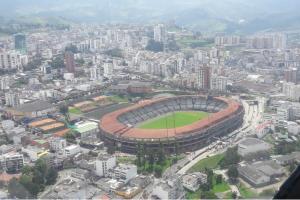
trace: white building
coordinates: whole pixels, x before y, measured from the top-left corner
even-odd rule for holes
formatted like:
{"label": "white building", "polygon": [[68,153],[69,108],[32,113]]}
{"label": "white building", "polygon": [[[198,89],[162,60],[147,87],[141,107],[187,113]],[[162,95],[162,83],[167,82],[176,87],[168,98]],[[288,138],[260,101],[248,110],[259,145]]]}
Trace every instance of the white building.
{"label": "white building", "polygon": [[299,101],[300,97],[300,85],[294,84],[296,83],[288,82],[283,82],[282,89],[283,93],[287,96],[286,97],[292,100]]}
{"label": "white building", "polygon": [[97,158],[96,163],[96,174],[101,177],[105,177],[108,176],[108,171],[112,169],[116,166],[116,157],[114,155],[102,154]]}
{"label": "white building", "polygon": [[49,145],[51,150],[56,152],[63,151],[64,151],[67,145],[66,140],[63,138],[58,137],[54,137],[51,141],[50,139]]}
{"label": "white building", "polygon": [[155,26],[154,27],[154,40],[158,42],[164,42],[166,39],[166,33],[165,26],[163,24],[159,24]]}
{"label": "white building", "polygon": [[121,181],[125,183],[128,183],[128,181],[137,176],[137,167],[136,165],[128,164],[120,164],[120,165],[116,167],[113,171],[113,178],[119,180],[117,181]]}
{"label": "white building", "polygon": [[211,78],[211,82],[210,89],[213,90],[225,92],[227,88],[226,88],[227,86],[228,78],[226,77],[214,75],[212,75]]}
{"label": "white building", "polygon": [[111,78],[113,76],[114,70],[114,66],[112,62],[106,62],[103,64],[104,74],[103,72],[104,77]]}
{"label": "white building", "polygon": [[19,95],[17,93],[13,92],[9,92],[5,93],[5,104],[6,106],[10,106],[12,107],[16,106],[20,104],[19,99]]}
{"label": "white building", "polygon": [[77,154],[81,152],[81,149],[79,145],[72,144],[74,145],[67,146],[65,149],[65,154],[67,157],[76,155]]}
{"label": "white building", "polygon": [[6,76],[2,77],[0,79],[0,89],[2,90],[6,90],[10,88],[11,78],[12,77]]}
{"label": "white building", "polygon": [[90,68],[90,80],[98,81],[102,81],[103,80],[104,70],[103,68],[98,66],[93,66],[95,67]]}
{"label": "white building", "polygon": [[24,164],[24,159],[22,154],[15,152],[11,152],[4,154],[0,156],[0,163],[1,169],[7,172],[19,172],[22,168]]}
{"label": "white building", "polygon": [[28,57],[25,55],[23,55],[15,51],[8,51],[4,52],[0,52],[0,68],[3,69],[8,69],[6,70],[13,69],[22,69],[22,67],[28,64]]}
{"label": "white building", "polygon": [[22,147],[22,152],[26,154],[30,159],[30,160],[34,162],[35,161],[39,159],[39,158],[48,154],[49,153],[48,150],[47,150],[40,148],[39,148],[35,146],[28,146],[26,147]]}

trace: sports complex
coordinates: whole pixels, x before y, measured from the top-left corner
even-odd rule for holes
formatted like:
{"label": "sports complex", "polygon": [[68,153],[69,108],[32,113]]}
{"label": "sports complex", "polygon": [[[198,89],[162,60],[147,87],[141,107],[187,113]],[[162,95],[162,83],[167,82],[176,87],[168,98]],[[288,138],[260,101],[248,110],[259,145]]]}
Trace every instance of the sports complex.
{"label": "sports complex", "polygon": [[207,145],[221,136],[228,134],[242,125],[244,112],[242,105],[234,100],[222,97],[215,97],[195,95],[187,95],[183,96],[177,96],[143,101],[132,106],[120,109],[116,111],[107,114],[102,117],[100,121],[100,136],[107,146],[113,146],[118,147],[121,151],[135,154],[139,145],[143,145],[144,148],[155,151],[162,146],[167,153],[183,152],[194,151]]}

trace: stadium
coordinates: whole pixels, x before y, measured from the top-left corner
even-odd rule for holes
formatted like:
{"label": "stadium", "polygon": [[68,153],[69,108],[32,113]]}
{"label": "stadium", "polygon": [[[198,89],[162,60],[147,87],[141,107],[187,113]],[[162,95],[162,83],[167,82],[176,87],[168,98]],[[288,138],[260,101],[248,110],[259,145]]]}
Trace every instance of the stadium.
{"label": "stadium", "polygon": [[105,115],[101,118],[99,126],[100,128],[100,137],[108,147],[116,147],[123,152],[135,154],[140,145],[150,151],[163,147],[165,152],[169,153],[194,151],[207,145],[218,137],[223,136],[231,132],[241,126],[243,121],[244,110],[241,104],[233,100],[222,97],[216,97],[193,95],[179,96],[143,101],[135,105],[112,112]]}

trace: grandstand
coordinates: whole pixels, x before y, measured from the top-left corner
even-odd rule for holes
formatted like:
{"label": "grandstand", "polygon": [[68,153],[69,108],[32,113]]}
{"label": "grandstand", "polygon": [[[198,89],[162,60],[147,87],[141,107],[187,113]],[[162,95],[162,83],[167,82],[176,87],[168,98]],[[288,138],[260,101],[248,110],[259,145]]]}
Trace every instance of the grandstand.
{"label": "grandstand", "polygon": [[[142,102],[133,106],[121,109],[103,116],[100,122],[100,136],[107,145],[115,145],[119,147],[122,152],[135,153],[138,144],[142,144],[148,148],[155,149],[163,145],[165,151],[171,153],[175,151],[175,145],[178,152],[194,151],[206,145],[217,137],[224,135],[232,131],[241,126],[243,120],[244,110],[240,104],[232,100],[220,97],[212,98],[214,97],[198,96],[181,96],[157,99]],[[182,127],[176,127],[165,129],[142,129],[137,127],[137,125],[147,120],[169,113],[177,111],[201,111],[210,113],[209,117]]]}

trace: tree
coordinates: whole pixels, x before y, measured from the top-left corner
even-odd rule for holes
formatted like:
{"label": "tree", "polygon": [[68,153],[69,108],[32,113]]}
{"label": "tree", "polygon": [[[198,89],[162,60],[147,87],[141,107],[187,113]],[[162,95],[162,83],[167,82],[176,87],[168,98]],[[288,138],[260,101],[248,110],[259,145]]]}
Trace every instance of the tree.
{"label": "tree", "polygon": [[142,154],[141,145],[142,144],[138,143],[137,152],[137,165],[139,168],[142,164]]}
{"label": "tree", "polygon": [[216,184],[221,184],[223,180],[222,175],[220,175],[220,174],[216,176]]}
{"label": "tree", "polygon": [[147,46],[146,45],[146,50],[154,52],[162,52],[164,50],[163,43],[155,41],[156,40],[151,39],[150,41],[149,39]]}
{"label": "tree", "polygon": [[123,56],[122,50],[119,48],[115,48],[108,50],[104,52],[106,54],[113,57],[118,57],[122,58]]}
{"label": "tree", "polygon": [[241,158],[240,157],[238,154],[237,149],[237,147],[233,147],[235,148],[228,148],[223,159],[220,162],[221,167],[225,168],[226,167],[230,166],[231,165],[235,165],[239,163]]}
{"label": "tree", "polygon": [[18,180],[16,178],[12,178],[9,182],[8,187],[8,192],[10,197],[12,198],[27,199],[31,197],[30,193],[25,188],[22,184],[20,184]]}
{"label": "tree", "polygon": [[177,44],[175,40],[172,40],[168,42],[167,47],[170,51],[176,51],[180,50],[180,48]]}
{"label": "tree", "polygon": [[218,197],[213,193],[215,192],[209,191],[204,191],[206,192],[202,192],[200,196],[201,199],[217,199]]}
{"label": "tree", "polygon": [[231,181],[235,182],[237,179],[239,174],[238,171],[237,167],[233,165],[234,166],[230,166],[227,173],[229,177],[231,180]]}
{"label": "tree", "polygon": [[23,175],[30,175],[32,172],[32,168],[30,166],[26,165],[22,168],[22,170],[21,171]]}
{"label": "tree", "polygon": [[56,170],[52,167],[50,168],[49,169],[46,176],[46,183],[47,185],[51,185],[55,183],[57,178],[58,174],[57,170]]}
{"label": "tree", "polygon": [[61,55],[56,57],[55,57],[50,64],[50,66],[54,69],[60,69],[65,68],[64,60],[63,55]]}
{"label": "tree", "polygon": [[43,186],[37,183],[34,183],[33,177],[32,177],[28,175],[22,175],[20,178],[19,183],[26,188],[29,193],[30,193],[32,197],[36,197],[36,196],[40,191],[42,187]]}
{"label": "tree", "polygon": [[155,177],[159,178],[160,177],[162,176],[162,172],[163,170],[161,166],[159,165],[155,165],[154,167]]}
{"label": "tree", "polygon": [[296,150],[296,149],[298,145],[295,143],[290,143],[283,141],[281,142],[277,145],[275,147],[275,152],[276,154],[280,154],[283,155],[288,154]]}
{"label": "tree", "polygon": [[290,163],[288,168],[290,173],[291,173],[296,169],[297,165],[295,162],[292,162],[291,165]]}
{"label": "tree", "polygon": [[70,118],[69,116],[69,113],[68,106],[65,104],[64,104],[60,106],[59,109],[63,116],[64,114],[65,117],[65,119],[68,123]]}
{"label": "tree", "polygon": [[207,183],[209,190],[213,188],[213,177],[214,175],[212,170],[208,168],[205,169],[205,170],[207,177]]}
{"label": "tree", "polygon": [[152,152],[149,153],[149,159],[148,157],[149,162],[149,166],[151,170],[152,171],[155,160],[154,156]]}
{"label": "tree", "polygon": [[76,46],[71,44],[72,45],[67,46],[65,49],[65,51],[69,51],[75,54],[79,52],[77,47]]}
{"label": "tree", "polygon": [[164,164],[166,159],[163,147],[163,145],[161,142],[160,145],[157,156],[158,156],[158,164],[162,165],[163,164]]}
{"label": "tree", "polygon": [[232,199],[236,199],[238,196],[236,192],[233,192],[232,195]]}

